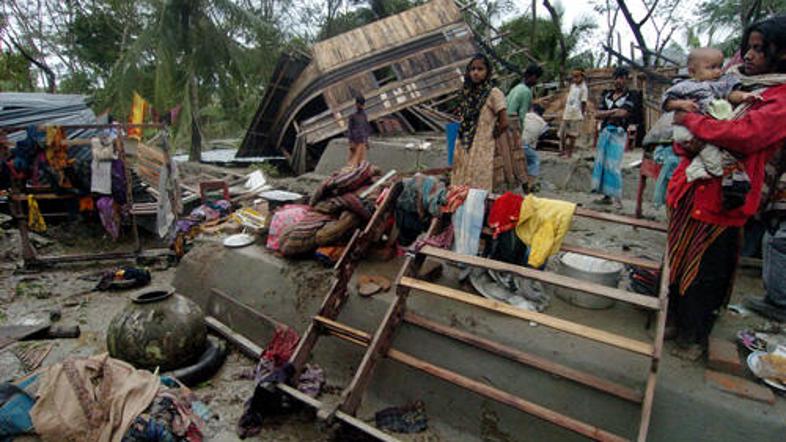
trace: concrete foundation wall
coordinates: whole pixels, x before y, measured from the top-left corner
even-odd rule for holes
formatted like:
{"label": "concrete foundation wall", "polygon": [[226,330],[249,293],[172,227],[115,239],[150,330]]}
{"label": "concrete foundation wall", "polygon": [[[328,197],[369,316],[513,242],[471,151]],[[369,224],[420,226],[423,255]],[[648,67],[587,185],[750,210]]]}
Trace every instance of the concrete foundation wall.
{"label": "concrete foundation wall", "polygon": [[[321,303],[330,283],[330,271],[310,261],[293,261],[276,258],[257,245],[241,249],[227,249],[217,243],[204,244],[189,253],[178,268],[174,284],[178,291],[198,301],[206,310],[263,347],[274,331],[270,325],[209,294],[209,287],[218,287],[235,299],[296,328],[301,335]],[[383,406],[400,405],[417,399],[425,402],[432,440],[459,441],[582,440],[572,433],[389,360],[384,360],[379,366],[358,416],[367,420]],[[535,402],[634,439],[639,419],[639,407],[531,368],[514,363],[435,334],[404,324],[398,328],[393,346],[402,351]],[[662,360],[649,441],[747,440],[782,441],[786,402],[780,399],[775,406],[747,401],[707,387],[703,380],[703,368],[667,356]],[[646,359],[592,342],[551,331],[545,327],[416,292],[408,298],[408,309],[431,319],[630,386],[642,388],[648,366]],[[623,306],[601,311],[580,310],[554,299],[547,313],[646,341],[644,312]],[[326,369],[328,385],[345,387],[362,357],[363,349],[325,336],[318,343],[312,359]],[[372,334],[394,296],[392,291],[369,298],[352,295],[338,320]],[[388,263],[363,262],[355,274],[380,274],[393,279],[401,263],[399,259]],[[447,266],[442,282],[456,287],[456,270]],[[338,397],[323,395],[325,402],[335,401]]]}

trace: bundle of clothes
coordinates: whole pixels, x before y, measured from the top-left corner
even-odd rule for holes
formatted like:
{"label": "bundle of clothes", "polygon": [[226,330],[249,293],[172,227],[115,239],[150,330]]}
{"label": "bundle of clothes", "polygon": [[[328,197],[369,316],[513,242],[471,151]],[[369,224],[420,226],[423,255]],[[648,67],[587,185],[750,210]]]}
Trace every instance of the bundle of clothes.
{"label": "bundle of clothes", "polygon": [[379,175],[379,169],[367,162],[363,162],[356,167],[335,173],[322,182],[311,198],[308,205],[296,204],[285,205],[275,212],[272,218],[267,239],[267,247],[287,257],[316,255],[334,257],[341,246],[346,243],[357,227],[368,222],[373,214],[376,192],[361,198],[361,194],[373,184],[373,179]]}
{"label": "bundle of clothes", "polygon": [[[80,195],[79,212],[97,212],[103,226],[109,235],[115,240],[119,237],[121,222],[127,214],[129,206],[125,165],[117,156],[115,146],[118,132],[111,128],[90,139],[90,146],[70,144],[63,128],[55,126],[48,127],[45,131],[40,131],[32,125],[26,129],[26,138],[19,140],[7,159],[0,164],[0,186],[10,187],[11,180],[28,181],[34,186],[48,185],[55,193]],[[30,227],[41,232],[46,228],[37,213],[31,213]],[[37,204],[33,200],[29,206],[31,212],[37,211]]]}
{"label": "bundle of clothes", "polygon": [[191,391],[172,378],[158,376],[145,370],[138,370],[126,363],[103,354],[86,358],[71,358],[37,372],[18,382],[0,384],[0,415],[0,437],[14,437],[22,434],[35,433],[44,441],[85,440],[104,442],[198,442],[203,439],[204,421],[211,415],[206,406],[198,400]]}
{"label": "bundle of clothes", "polygon": [[[293,402],[289,396],[280,392],[276,387],[277,384],[289,384],[293,383],[294,368],[289,362],[297,347],[300,338],[296,331],[288,327],[280,327],[275,332],[273,337],[262,353],[253,375],[256,386],[251,398],[245,404],[244,411],[238,422],[236,431],[239,437],[243,439],[257,435],[261,431],[264,420],[271,416],[287,413],[298,407],[299,403]],[[320,394],[325,382],[325,374],[322,368],[314,364],[306,364],[297,381],[297,389],[308,396],[316,397]]]}
{"label": "bundle of clothes", "polygon": [[[399,243],[417,249],[427,245],[443,248],[450,248],[457,253],[475,256],[479,254],[495,260],[541,269],[545,267],[547,259],[558,252],[572,222],[576,204],[563,201],[541,198],[531,195],[523,196],[508,192],[497,198],[487,211],[487,191],[446,185],[435,177],[417,175],[402,181],[403,189],[397,201],[395,215],[396,224],[399,230]],[[505,272],[479,270],[467,271],[462,273],[461,279],[469,278],[479,293],[485,296],[530,310],[541,311],[548,306],[549,300],[540,283]],[[425,239],[423,234],[433,216],[451,216],[450,223],[441,233]],[[485,242],[485,247],[480,250],[481,238],[485,226],[491,233],[491,239]]]}

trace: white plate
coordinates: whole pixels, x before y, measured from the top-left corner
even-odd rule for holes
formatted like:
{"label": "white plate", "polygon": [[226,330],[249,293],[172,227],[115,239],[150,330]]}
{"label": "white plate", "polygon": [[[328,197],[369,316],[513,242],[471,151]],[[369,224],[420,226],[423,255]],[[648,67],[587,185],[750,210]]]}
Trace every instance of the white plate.
{"label": "white plate", "polygon": [[243,233],[231,235],[224,239],[223,244],[227,247],[234,248],[245,247],[254,243],[255,241],[255,237],[251,235]]}
{"label": "white plate", "polygon": [[754,351],[748,356],[747,361],[749,367],[753,374],[760,378],[768,385],[772,387],[782,391],[786,391],[786,385],[776,380],[772,379],[762,378],[759,373],[761,368],[760,363],[761,365],[760,357],[768,354],[767,352],[759,351]]}

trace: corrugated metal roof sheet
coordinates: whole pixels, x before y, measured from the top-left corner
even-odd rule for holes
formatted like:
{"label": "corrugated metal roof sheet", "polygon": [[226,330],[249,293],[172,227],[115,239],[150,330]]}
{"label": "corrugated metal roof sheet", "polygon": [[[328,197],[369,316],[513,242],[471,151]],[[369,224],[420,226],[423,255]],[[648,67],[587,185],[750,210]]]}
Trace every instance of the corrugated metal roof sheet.
{"label": "corrugated metal roof sheet", "polygon": [[[81,95],[34,93],[7,93],[0,93],[0,126],[26,126],[31,124],[68,125],[93,124],[98,123],[96,116],[88,104],[88,97]],[[8,138],[12,141],[19,141],[25,137],[24,131],[19,131],[9,134]],[[70,131],[68,135],[71,138],[86,136],[96,131],[85,131]]]}

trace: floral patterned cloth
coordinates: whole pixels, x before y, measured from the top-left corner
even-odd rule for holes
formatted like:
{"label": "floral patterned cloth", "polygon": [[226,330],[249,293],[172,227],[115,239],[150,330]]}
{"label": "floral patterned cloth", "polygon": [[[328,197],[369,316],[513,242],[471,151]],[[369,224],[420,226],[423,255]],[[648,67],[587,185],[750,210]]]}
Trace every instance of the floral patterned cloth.
{"label": "floral patterned cloth", "polygon": [[280,247],[279,239],[281,234],[286,227],[297,224],[305,218],[310,209],[308,205],[301,205],[294,204],[284,206],[274,213],[267,238],[267,248],[277,251]]}
{"label": "floral patterned cloth", "polygon": [[494,175],[495,143],[494,130],[499,112],[506,108],[506,99],[502,91],[495,87],[491,90],[478,118],[477,126],[472,144],[468,149],[461,145],[461,139],[457,140],[458,146],[455,150],[455,155],[451,181],[451,185],[467,185],[473,188],[483,189],[489,191],[493,191],[494,181]]}

